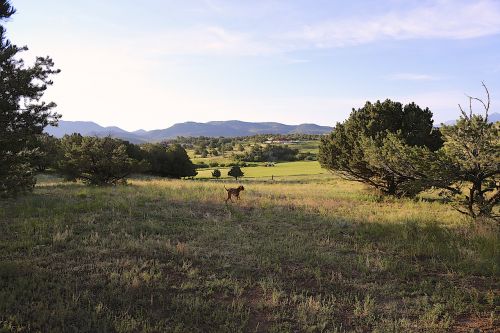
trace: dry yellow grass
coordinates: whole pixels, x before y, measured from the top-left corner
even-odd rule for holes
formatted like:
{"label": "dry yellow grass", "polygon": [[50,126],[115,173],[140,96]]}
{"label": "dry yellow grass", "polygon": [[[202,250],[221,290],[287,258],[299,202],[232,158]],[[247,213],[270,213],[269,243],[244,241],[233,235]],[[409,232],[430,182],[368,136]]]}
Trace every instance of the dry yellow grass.
{"label": "dry yellow grass", "polygon": [[225,187],[236,186],[236,182],[134,178],[129,185],[103,188],[62,183],[57,178],[44,176],[32,195],[0,202],[0,331],[169,332],[434,332],[476,329],[491,333],[498,322],[496,310],[500,303],[498,234],[486,225],[476,227],[449,206],[436,200],[387,199],[357,183],[348,182],[329,175],[294,177],[291,181],[241,180],[245,187],[238,202],[225,204]]}

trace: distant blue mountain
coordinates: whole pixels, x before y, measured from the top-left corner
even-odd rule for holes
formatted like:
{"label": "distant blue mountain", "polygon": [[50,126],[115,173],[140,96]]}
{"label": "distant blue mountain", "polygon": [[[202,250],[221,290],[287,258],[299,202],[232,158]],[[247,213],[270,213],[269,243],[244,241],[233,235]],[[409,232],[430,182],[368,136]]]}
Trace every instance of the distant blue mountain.
{"label": "distant blue mountain", "polygon": [[123,139],[135,143],[156,142],[181,136],[188,137],[198,136],[217,137],[222,136],[226,137],[247,136],[259,134],[292,134],[296,133],[305,134],[324,134],[332,131],[332,127],[324,126],[313,124],[287,125],[274,122],[246,122],[234,120],[226,121],[214,121],[205,123],[189,122],[179,123],[165,129],[154,130],[150,131],[140,130],[129,132],[115,126],[109,127],[103,127],[93,122],[83,121],[65,121],[61,120],[58,127],[47,127],[46,132],[57,137],[61,137],[66,134],[79,133],[83,135],[109,136]]}
{"label": "distant blue mountain", "polygon": [[51,126],[45,127],[45,132],[56,137],[61,137],[67,134],[77,133],[88,136],[98,136],[100,137],[109,136],[126,140],[135,143],[145,143],[147,140],[138,135],[126,131],[116,126],[104,127],[89,121],[66,121],[60,120],[57,127]]}
{"label": "distant blue mountain", "polygon": [[[500,113],[493,113],[489,115],[488,118],[489,121],[494,123],[495,122],[500,121]],[[456,122],[456,120],[448,120],[441,124],[448,125],[454,125]]]}

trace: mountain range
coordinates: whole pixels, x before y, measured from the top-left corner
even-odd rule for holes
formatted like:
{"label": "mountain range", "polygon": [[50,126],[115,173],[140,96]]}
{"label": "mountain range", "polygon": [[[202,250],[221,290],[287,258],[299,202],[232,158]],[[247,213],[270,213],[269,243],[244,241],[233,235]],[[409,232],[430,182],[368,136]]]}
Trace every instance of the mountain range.
{"label": "mountain range", "polygon": [[[493,122],[494,123],[498,121],[500,121],[500,113],[491,113],[493,114],[489,114],[488,117],[489,122]],[[456,122],[456,120],[449,120],[443,123],[445,125],[454,125]]]}
{"label": "mountain range", "polygon": [[79,133],[83,135],[98,136],[109,136],[127,140],[133,143],[158,142],[163,140],[175,138],[179,136],[192,137],[200,136],[215,137],[223,136],[225,137],[248,136],[259,134],[292,134],[296,133],[305,134],[323,134],[331,132],[332,127],[324,126],[313,124],[287,125],[275,122],[246,122],[234,120],[226,121],[213,121],[205,123],[191,122],[178,123],[168,128],[148,131],[144,130],[139,130],[131,132],[126,131],[116,126],[104,127],[89,121],[66,121],[60,120],[57,127],[50,126],[45,129],[47,133],[56,137],[61,137],[66,134]]}
{"label": "mountain range", "polygon": [[[193,122],[178,123],[168,128],[148,131],[144,130],[139,130],[131,132],[127,131],[115,126],[103,127],[94,122],[86,121],[66,121],[60,120],[58,127],[49,126],[44,130],[48,133],[56,137],[61,137],[66,134],[79,133],[83,135],[97,136],[101,137],[108,136],[119,138],[135,143],[158,142],[163,140],[175,138],[179,136],[190,137],[202,136],[213,137],[217,137],[221,136],[225,137],[248,136],[259,134],[292,134],[296,133],[305,134],[324,134],[332,131],[332,127],[313,124],[287,125],[275,122],[245,122],[236,120],[224,121],[213,121],[205,123]],[[492,122],[500,121],[500,113],[494,113],[489,115],[489,120]],[[444,125],[453,125],[457,120],[451,120],[443,123]]]}

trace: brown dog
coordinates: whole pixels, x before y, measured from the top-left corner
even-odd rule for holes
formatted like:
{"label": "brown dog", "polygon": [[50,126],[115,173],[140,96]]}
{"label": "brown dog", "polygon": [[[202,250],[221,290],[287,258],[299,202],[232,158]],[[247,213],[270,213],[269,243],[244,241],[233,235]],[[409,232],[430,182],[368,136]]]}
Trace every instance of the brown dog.
{"label": "brown dog", "polygon": [[232,196],[235,196],[238,200],[240,199],[239,196],[240,192],[244,190],[244,188],[241,184],[238,188],[232,188],[228,189],[224,187],[226,190],[228,195],[226,201],[225,199],[226,204],[228,200],[231,200],[231,202],[235,202],[232,200]]}

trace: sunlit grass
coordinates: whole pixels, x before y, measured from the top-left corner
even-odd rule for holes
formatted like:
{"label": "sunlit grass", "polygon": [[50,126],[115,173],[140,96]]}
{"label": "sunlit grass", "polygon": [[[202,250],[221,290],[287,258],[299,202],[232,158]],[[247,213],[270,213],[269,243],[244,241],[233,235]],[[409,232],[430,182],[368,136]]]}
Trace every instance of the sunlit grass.
{"label": "sunlit grass", "polygon": [[499,306],[499,266],[498,233],[486,224],[477,227],[447,205],[435,200],[385,198],[359,184],[326,174],[271,181],[263,177],[241,179],[246,189],[237,203],[225,205],[225,187],[236,185],[233,180],[169,180],[150,177],[134,178],[125,186],[99,188],[61,182],[56,176],[41,176],[39,185],[31,195],[0,202],[0,330],[48,331],[189,332],[367,332],[439,332],[461,327],[493,330],[498,320],[495,308]]}
{"label": "sunlit grass", "polygon": [[[326,170],[322,169],[318,161],[297,161],[295,162],[287,162],[277,163],[273,166],[269,166],[267,167],[263,164],[251,167],[243,167],[241,168],[244,173],[244,178],[263,178],[279,180],[292,180],[284,177],[297,176],[324,175],[330,174]],[[198,169],[198,174],[195,178],[212,178],[212,174],[213,169],[219,169],[221,172],[221,178],[232,178],[226,175],[230,168],[228,167],[215,167],[217,168],[202,169]]]}

